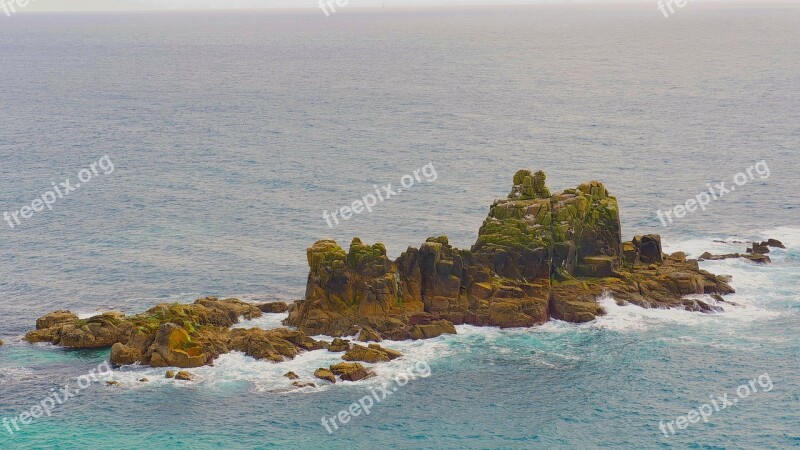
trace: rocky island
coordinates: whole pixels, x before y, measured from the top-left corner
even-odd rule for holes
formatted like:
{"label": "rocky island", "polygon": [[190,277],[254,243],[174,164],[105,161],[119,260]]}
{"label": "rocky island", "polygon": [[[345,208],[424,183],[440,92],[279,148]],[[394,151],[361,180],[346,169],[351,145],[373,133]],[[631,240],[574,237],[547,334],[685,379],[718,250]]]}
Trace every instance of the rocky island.
{"label": "rocky island", "polygon": [[[69,348],[111,348],[111,362],[118,365],[138,363],[155,367],[191,368],[209,364],[225,352],[240,351],[252,357],[276,362],[290,359],[304,351],[324,349],[343,353],[345,362],[317,370],[314,375],[321,380],[359,380],[370,374],[359,362],[385,362],[402,355],[375,343],[363,346],[341,338],[354,335],[361,342],[431,338],[456,333],[455,324],[502,327],[531,327],[555,319],[577,323],[588,322],[605,313],[596,298],[607,292],[618,302],[628,302],[647,308],[677,308],[706,313],[720,308],[687,295],[708,294],[723,302],[722,296],[733,292],[728,278],[699,269],[698,260],[688,259],[684,253],[663,254],[659,235],[645,235],[622,241],[618,201],[596,180],[554,195],[547,189],[545,173],[520,170],[514,176],[510,195],[493,203],[471,250],[453,248],[445,236],[428,238],[419,248],[410,247],[395,260],[390,260],[382,243],[368,245],[354,237],[347,251],[332,240],[320,240],[307,250],[309,270],[305,298],[289,305],[279,302],[256,306],[236,299],[203,298],[192,304],[161,304],[141,314],[129,316],[110,312],[83,320],[68,311],[56,311],[37,320],[36,329],[25,336],[29,342],[47,342]],[[284,324],[291,327],[272,330],[232,328],[241,318],[252,319],[266,312],[287,312]],[[337,338],[331,343],[309,337],[322,334]]]}

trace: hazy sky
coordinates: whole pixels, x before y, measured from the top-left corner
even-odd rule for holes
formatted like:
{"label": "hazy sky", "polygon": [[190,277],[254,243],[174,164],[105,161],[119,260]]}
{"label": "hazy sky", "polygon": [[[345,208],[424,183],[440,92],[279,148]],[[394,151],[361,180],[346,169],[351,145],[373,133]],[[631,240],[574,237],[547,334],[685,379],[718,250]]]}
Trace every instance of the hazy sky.
{"label": "hazy sky", "polygon": [[[287,8],[318,7],[319,0],[29,0],[33,2],[23,10],[28,11],[86,11],[115,10],[165,10],[188,9],[226,9],[249,8]],[[383,3],[387,6],[420,5],[503,4],[545,3],[586,3],[621,2],[652,3],[655,8],[656,0],[347,0],[347,6],[379,6]],[[704,0],[687,0],[691,3]],[[0,0],[7,2],[13,2],[17,0]]]}

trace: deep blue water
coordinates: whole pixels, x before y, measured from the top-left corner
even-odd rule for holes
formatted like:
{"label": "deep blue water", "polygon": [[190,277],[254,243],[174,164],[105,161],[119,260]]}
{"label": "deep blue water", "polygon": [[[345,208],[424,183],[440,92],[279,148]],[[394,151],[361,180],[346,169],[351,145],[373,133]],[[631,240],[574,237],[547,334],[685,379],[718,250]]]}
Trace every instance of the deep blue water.
{"label": "deep blue water", "polygon": [[[545,169],[550,189],[559,190],[598,178],[620,199],[624,235],[661,232],[669,251],[743,251],[742,245],[714,243],[714,239],[780,238],[789,248],[772,253],[773,265],[761,268],[742,261],[703,263],[712,271],[734,275],[736,306],[716,315],[622,307],[604,299],[609,315],[584,326],[554,322],[530,330],[459,328],[459,335],[390,345],[407,354],[401,361],[379,366],[376,380],[295,391],[280,374],[292,369],[307,378],[313,369],[337,360],[338,355],[316,351],[278,365],[226,354],[213,367],[198,369],[199,382],[182,385],[163,379],[163,370],[131,368],[113,373],[121,388],[95,384],[11,437],[0,424],[1,448],[785,448],[800,447],[800,228],[798,167],[800,163],[800,7],[689,5],[667,20],[650,5],[624,7],[593,6],[441,9],[396,11],[346,10],[327,18],[318,11],[254,13],[43,14],[0,17],[0,211],[15,211],[107,154],[115,166],[13,229],[0,221],[0,379],[0,417],[14,417],[107,359],[107,351],[69,351],[19,341],[42,314],[64,308],[86,315],[110,309],[136,313],[164,300],[189,301],[204,295],[234,296],[255,301],[302,298],[307,272],[305,249],[318,239],[383,241],[392,257],[433,235],[448,234],[455,246],[470,247],[493,199],[507,195],[514,170]],[[348,204],[430,162],[436,168],[437,181],[421,183],[330,230],[321,214]],[[331,435],[320,424],[417,360],[429,363],[432,375],[411,382]],[[697,195],[710,182],[724,181],[763,160],[771,171],[664,229],[655,214]],[[658,422],[669,421],[765,373],[774,385],[666,438]],[[276,326],[282,317],[270,316],[247,325]]]}

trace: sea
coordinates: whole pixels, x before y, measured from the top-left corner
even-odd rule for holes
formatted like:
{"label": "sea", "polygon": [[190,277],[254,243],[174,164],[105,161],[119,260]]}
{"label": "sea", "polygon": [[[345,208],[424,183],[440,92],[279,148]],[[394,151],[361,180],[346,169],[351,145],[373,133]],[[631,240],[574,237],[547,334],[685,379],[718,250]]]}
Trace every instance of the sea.
{"label": "sea", "polygon": [[[0,416],[0,449],[558,449],[779,449],[800,447],[800,4],[690,2],[665,19],[654,1],[641,4],[371,8],[341,7],[327,18],[319,9],[205,12],[37,13],[0,15],[0,181],[0,231]],[[234,353],[221,356],[213,366],[196,369],[193,383],[165,379],[164,370],[129,365],[92,379],[87,375],[108,359],[109,350],[69,350],[21,340],[41,315],[63,308],[86,318],[104,311],[141,312],[161,302],[189,302],[208,295],[257,302],[303,299],[308,271],[306,249],[319,239],[334,239],[346,248],[352,238],[384,243],[391,258],[431,236],[447,235],[455,247],[470,248],[493,200],[508,196],[516,169],[544,170],[553,192],[598,179],[619,199],[624,236],[660,233],[666,252],[744,253],[748,241],[777,238],[787,247],[771,251],[768,266],[737,259],[701,262],[702,269],[731,276],[736,292],[717,314],[642,308],[601,297],[607,315],[582,325],[553,321],[527,330],[457,326],[458,334],[423,341],[383,342],[405,356],[373,367],[376,378],[330,385],[313,379],[313,370],[338,361],[341,355],[316,350],[277,365]],[[391,183],[395,194],[358,213],[341,214],[341,209]],[[674,209],[723,182],[729,192],[690,212]],[[269,314],[237,326],[279,328],[285,314]],[[290,370],[318,387],[295,388],[283,374]],[[368,411],[350,407],[369,395],[376,401]],[[424,376],[408,376],[410,367],[429,367]],[[55,401],[65,385],[74,395]],[[329,225],[323,214],[340,213]],[[657,212],[674,212],[662,223]],[[323,426],[335,416],[338,428]]]}

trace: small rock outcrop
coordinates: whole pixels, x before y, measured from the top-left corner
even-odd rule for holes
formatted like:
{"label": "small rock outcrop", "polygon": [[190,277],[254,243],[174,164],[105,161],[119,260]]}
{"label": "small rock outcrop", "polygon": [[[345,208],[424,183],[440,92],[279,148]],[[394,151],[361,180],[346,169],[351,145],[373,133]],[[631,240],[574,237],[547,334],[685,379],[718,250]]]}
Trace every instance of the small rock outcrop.
{"label": "small rock outcrop", "polygon": [[240,351],[255,358],[278,362],[293,358],[300,352],[325,348],[328,344],[316,341],[300,331],[285,329],[270,330],[231,328],[242,317],[249,319],[258,317],[263,313],[258,307],[235,299],[219,299],[211,297],[200,299],[189,305],[179,304],[161,304],[141,314],[128,316],[118,313],[106,313],[83,320],[68,311],[56,311],[37,320],[37,329],[27,334],[26,339],[30,342],[47,342],[69,348],[111,348],[110,362],[115,365],[125,365],[138,363],[155,367],[194,368],[209,364],[220,355],[232,351]]}
{"label": "small rock outcrop", "polygon": [[771,263],[771,258],[765,254],[755,253],[738,253],[718,255],[714,255],[708,252],[704,252],[699,259],[701,261],[709,261],[731,259],[746,259],[758,264],[766,264]]}

